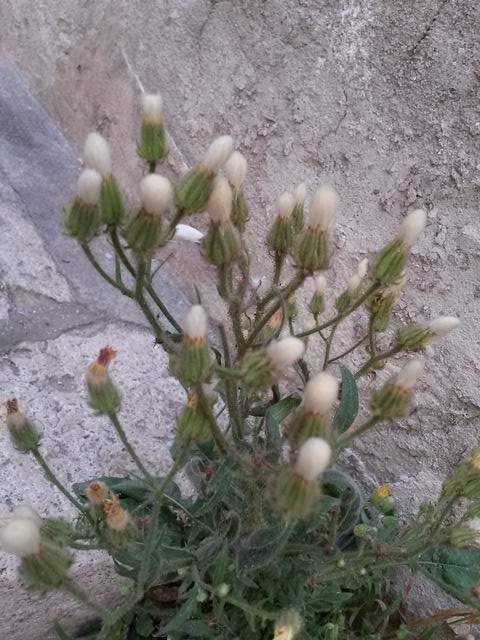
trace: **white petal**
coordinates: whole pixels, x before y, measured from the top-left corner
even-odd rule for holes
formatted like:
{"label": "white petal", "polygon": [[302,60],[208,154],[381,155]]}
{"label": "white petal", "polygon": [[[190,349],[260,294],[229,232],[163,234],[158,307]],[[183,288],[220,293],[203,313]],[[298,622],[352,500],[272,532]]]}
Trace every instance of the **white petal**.
{"label": "white petal", "polygon": [[205,234],[196,229],[188,225],[182,224],[177,224],[173,238],[177,240],[184,240],[195,243],[200,243]]}
{"label": "white petal", "polygon": [[315,279],[315,292],[318,294],[322,295],[325,293],[327,286],[327,282],[326,278],[322,275],[318,275]]}
{"label": "white petal", "polygon": [[244,184],[247,172],[247,159],[238,151],[234,151],[225,165],[225,171],[228,179],[235,189],[239,190]]}
{"label": "white petal", "polygon": [[192,339],[205,337],[207,335],[208,323],[207,315],[204,309],[201,305],[193,305],[186,314],[183,324],[183,328],[185,335]]}
{"label": "white petal", "polygon": [[324,415],[328,413],[336,400],[338,396],[339,384],[336,378],[327,372],[321,372],[310,379],[304,390],[303,403],[304,408],[307,412],[311,412],[317,414]]}
{"label": "white petal", "polygon": [[87,137],[84,147],[84,160],[89,167],[98,171],[103,176],[109,176],[112,172],[112,165],[110,149],[108,143],[102,135],[96,132],[92,132]]}
{"label": "white petal", "polygon": [[144,120],[148,122],[160,124],[162,123],[163,115],[162,116],[163,100],[161,94],[145,94],[142,96],[143,116]]}
{"label": "white petal", "polygon": [[304,443],[300,449],[296,463],[296,472],[304,478],[308,482],[313,482],[327,469],[330,462],[332,453],[330,445],[324,440],[320,438],[310,438]]}
{"label": "white petal", "polygon": [[223,176],[216,176],[214,182],[213,188],[207,203],[206,208],[213,222],[218,224],[227,222],[230,218],[232,205],[232,191],[229,183]]}
{"label": "white petal", "polygon": [[233,151],[234,147],[234,142],[231,136],[226,135],[219,137],[213,141],[206,151],[203,162],[206,167],[213,171],[218,171],[226,163]]}
{"label": "white petal", "polygon": [[279,198],[277,202],[277,212],[278,216],[285,219],[289,218],[295,206],[295,200],[291,193],[285,191]]}
{"label": "white petal", "polygon": [[324,231],[328,230],[335,218],[336,211],[338,200],[337,192],[331,187],[327,185],[324,185],[317,190],[314,194],[310,208],[309,219],[309,225],[310,227]]}
{"label": "white petal", "polygon": [[82,201],[89,205],[97,205],[100,199],[100,195],[102,179],[101,175],[95,169],[84,169],[80,175],[77,184],[77,195]]}
{"label": "white petal", "polygon": [[305,183],[302,183],[296,186],[294,190],[294,196],[296,205],[301,206],[303,206],[306,198],[306,187]]}
{"label": "white petal", "polygon": [[400,387],[407,389],[412,389],[423,372],[424,366],[422,361],[418,359],[414,359],[407,363],[397,375],[395,379],[395,383]]}
{"label": "white petal", "polygon": [[305,351],[305,344],[298,338],[291,336],[278,340],[273,340],[268,346],[266,350],[269,358],[274,368],[281,370],[290,366],[302,357]]}
{"label": "white petal", "polygon": [[150,214],[154,216],[160,216],[172,206],[173,202],[173,191],[170,181],[166,178],[157,174],[150,174],[143,178],[140,184],[140,195],[143,208]]}
{"label": "white petal", "polygon": [[408,214],[406,218],[404,219],[399,236],[407,245],[411,245],[415,241],[425,228],[427,220],[426,212],[421,209],[417,209]]}
{"label": "white petal", "polygon": [[458,318],[451,316],[441,316],[429,323],[429,328],[436,336],[441,337],[446,335],[458,326],[459,326],[460,322]]}
{"label": "white petal", "polygon": [[8,553],[23,557],[38,553],[40,548],[40,530],[38,524],[29,519],[19,518],[14,518],[0,530],[0,547]]}

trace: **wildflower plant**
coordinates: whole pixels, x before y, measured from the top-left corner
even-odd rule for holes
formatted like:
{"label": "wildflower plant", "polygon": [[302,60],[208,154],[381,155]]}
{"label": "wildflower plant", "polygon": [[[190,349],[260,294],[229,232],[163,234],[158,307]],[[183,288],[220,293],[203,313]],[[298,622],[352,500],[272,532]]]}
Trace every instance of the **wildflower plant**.
{"label": "wildflower plant", "polygon": [[[108,143],[97,133],[89,134],[84,149],[85,168],[79,177],[76,197],[65,212],[65,230],[80,247],[99,275],[142,310],[157,345],[168,353],[171,371],[185,390],[185,403],[172,427],[171,468],[165,476],[143,462],[129,440],[113,368],[115,349],[105,346],[85,372],[90,407],[115,430],[137,469],[126,478],[90,478],[67,489],[44,458],[41,431],[22,411],[16,399],[8,402],[7,424],[13,447],[33,459],[78,512],[73,522],[41,517],[31,509],[20,506],[0,531],[1,549],[19,556],[21,577],[28,587],[65,589],[93,608],[98,616],[89,636],[102,640],[156,638],[280,639],[435,638],[452,611],[417,621],[407,620],[403,608],[404,586],[391,587],[393,573],[400,565],[426,576],[465,604],[454,613],[456,621],[476,622],[480,589],[480,450],[474,450],[445,484],[437,501],[422,504],[416,518],[398,518],[391,489],[383,484],[369,496],[342,467],[342,452],[375,427],[389,428],[411,412],[415,385],[423,370],[425,348],[458,326],[453,316],[391,329],[393,311],[402,293],[411,246],[426,226],[426,215],[420,209],[407,214],[395,238],[368,260],[362,260],[331,307],[326,298],[333,255],[332,233],[338,202],[336,191],[324,184],[308,199],[304,183],[278,197],[275,217],[264,244],[273,264],[269,286],[262,292],[253,286],[244,231],[251,215],[244,189],[248,163],[229,136],[216,138],[196,165],[175,185],[159,173],[169,151],[160,95],[146,95],[143,100],[143,115],[136,153],[146,162],[146,175],[140,180],[138,202],[128,207],[115,177]],[[154,288],[155,264],[175,236],[192,239],[216,276],[218,293],[225,303],[227,321],[213,322],[220,314],[197,301],[182,318],[175,318]],[[104,607],[73,579],[71,568],[78,550],[104,550],[128,585],[124,601],[114,608]],[[349,316],[364,313],[366,334],[340,355],[335,348],[336,331]],[[115,249],[115,272],[110,274],[96,259],[94,238],[105,235]],[[309,327],[300,329],[294,295],[309,280],[313,293],[307,307]],[[205,212],[210,224],[204,237],[186,224],[190,213]],[[360,403],[357,382],[378,371],[378,379]],[[193,495],[183,496],[174,477],[184,472],[196,487]],[[362,354],[363,364],[354,372],[339,361],[355,350]],[[395,356],[396,371],[389,378],[380,370]],[[314,340],[324,347],[321,361],[309,348]],[[55,636],[64,640],[71,637],[58,621]]]}

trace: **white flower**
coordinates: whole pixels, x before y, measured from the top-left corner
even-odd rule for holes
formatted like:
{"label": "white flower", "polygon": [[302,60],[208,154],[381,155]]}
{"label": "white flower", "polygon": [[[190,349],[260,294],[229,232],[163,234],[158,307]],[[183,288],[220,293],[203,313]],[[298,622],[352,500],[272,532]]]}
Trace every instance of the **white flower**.
{"label": "white flower", "polygon": [[298,338],[291,336],[278,340],[274,340],[266,347],[267,355],[273,367],[280,370],[287,368],[293,364],[302,357],[305,351],[305,344]]}
{"label": "white flower", "polygon": [[0,548],[8,553],[21,557],[37,554],[39,552],[41,539],[39,524],[30,519],[22,518],[14,518],[0,529]]}
{"label": "white flower", "polygon": [[338,201],[338,197],[334,189],[328,185],[324,185],[317,190],[314,195],[311,203],[309,217],[309,226],[320,231],[327,231],[335,219],[335,215]]}
{"label": "white flower", "polygon": [[214,172],[222,168],[233,152],[234,144],[233,137],[226,135],[217,138],[211,143],[206,152],[204,157],[203,164],[209,169]]}
{"label": "white flower", "polygon": [[157,174],[149,174],[143,178],[140,184],[140,194],[142,206],[146,212],[153,216],[160,216],[173,205],[173,191],[170,181],[166,178]]}
{"label": "white flower", "polygon": [[232,206],[232,191],[229,183],[224,177],[216,176],[214,181],[213,188],[207,203],[206,208],[212,221],[217,224],[224,224],[230,219]]}
{"label": "white flower", "polygon": [[247,170],[247,159],[238,151],[234,151],[225,165],[225,171],[228,179],[233,186],[237,191],[241,189],[245,181]]}
{"label": "white flower", "polygon": [[303,206],[306,198],[306,187],[305,183],[300,183],[302,184],[297,185],[294,190],[294,194],[295,204],[298,206]]}
{"label": "white flower", "polygon": [[172,239],[179,240],[184,240],[195,243],[200,243],[204,235],[203,233],[191,226],[183,224],[177,224],[175,229],[175,233]]}
{"label": "white flower", "polygon": [[322,275],[318,275],[315,279],[315,293],[322,295],[324,294],[326,290],[327,284],[326,278]]}
{"label": "white flower", "polygon": [[306,412],[320,415],[324,415],[328,413],[336,400],[338,396],[339,386],[337,379],[327,372],[321,372],[310,379],[304,389],[303,402],[303,406]]}
{"label": "white flower", "polygon": [[425,228],[427,220],[425,211],[421,209],[417,209],[408,214],[404,220],[401,227],[399,238],[409,246],[415,241]]}
{"label": "white flower", "polygon": [[108,143],[102,135],[96,132],[92,132],[87,136],[84,147],[84,159],[87,165],[92,169],[94,169],[103,176],[109,176],[112,172],[112,165],[110,149]]}
{"label": "white flower", "polygon": [[289,218],[295,206],[295,200],[291,193],[285,191],[279,198],[277,202],[277,213],[278,217],[285,219]]}
{"label": "white flower", "polygon": [[368,269],[368,258],[363,258],[365,259],[361,260],[359,264],[357,269],[357,273],[363,281],[367,273]]}
{"label": "white flower", "polygon": [[296,472],[309,483],[314,481],[328,468],[332,453],[330,445],[324,439],[315,437],[307,439],[300,449],[298,455],[295,468]]}
{"label": "white flower", "polygon": [[430,322],[428,326],[431,332],[435,334],[435,336],[442,337],[448,334],[460,324],[460,320],[458,318],[451,316],[441,316]]}
{"label": "white flower", "polygon": [[145,94],[142,96],[143,118],[145,122],[153,124],[161,125],[163,121],[163,116],[162,112],[163,104],[163,100],[161,94]]}
{"label": "white flower", "polygon": [[201,305],[192,305],[186,315],[183,324],[183,330],[186,336],[192,339],[203,338],[207,336],[208,322],[207,314]]}
{"label": "white flower", "polygon": [[423,372],[424,366],[422,361],[418,359],[415,359],[408,362],[397,375],[395,379],[395,385],[407,390],[409,390],[413,388],[417,381],[417,380]]}
{"label": "white flower", "polygon": [[27,505],[20,505],[14,509],[14,517],[20,519],[30,520],[40,526],[42,522],[42,519],[39,515],[31,506]]}
{"label": "white flower", "polygon": [[77,196],[85,203],[93,206],[99,204],[100,197],[102,178],[100,174],[96,170],[90,169],[84,169],[80,175],[77,184]]}

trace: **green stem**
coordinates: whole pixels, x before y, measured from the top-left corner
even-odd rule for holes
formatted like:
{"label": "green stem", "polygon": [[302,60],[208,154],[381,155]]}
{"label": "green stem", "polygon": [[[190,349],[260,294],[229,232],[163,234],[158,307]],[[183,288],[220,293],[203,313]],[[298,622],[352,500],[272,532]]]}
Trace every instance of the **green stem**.
{"label": "green stem", "polygon": [[322,369],[324,370],[327,368],[329,361],[331,349],[336,330],[337,330],[339,323],[335,323],[332,328],[326,342],[324,360]]}
{"label": "green stem", "polygon": [[337,443],[337,450],[340,450],[349,446],[353,440],[360,436],[380,422],[380,419],[376,416],[372,416],[359,427],[353,431],[345,433],[338,438]]}
{"label": "green stem", "polygon": [[329,359],[328,364],[330,364],[337,361],[341,359],[347,355],[352,352],[360,346],[368,339],[368,335],[364,336],[353,345],[349,348],[340,354],[334,357]]}
{"label": "green stem", "polygon": [[324,323],[320,325],[318,324],[311,328],[297,334],[296,337],[302,338],[321,331],[326,328],[334,324],[339,323],[359,307],[376,291],[381,287],[380,283],[375,282],[360,296],[356,302],[352,304],[350,308],[345,312],[337,315]]}
{"label": "green stem", "polygon": [[108,414],[109,418],[113,425],[120,440],[130,456],[142,474],[148,481],[150,483],[155,482],[152,476],[145,467],[133,447],[130,443],[115,411]]}
{"label": "green stem", "polygon": [[81,247],[84,253],[92,265],[95,269],[101,276],[104,280],[117,289],[124,295],[133,299],[135,294],[131,291],[113,278],[103,269],[97,261],[90,248],[87,244],[81,243]]}
{"label": "green stem", "polygon": [[72,504],[76,509],[85,514],[85,508],[66,488],[60,481],[50,467],[38,448],[33,450],[32,449],[32,454],[35,459],[44,472],[46,479],[52,483]]}
{"label": "green stem", "polygon": [[395,355],[401,351],[401,347],[397,345],[386,351],[387,352],[378,353],[374,356],[369,359],[355,374],[356,380],[366,373],[378,362],[386,359]]}
{"label": "green stem", "polygon": [[[231,379],[232,375],[227,375],[225,381],[226,398],[230,417],[232,424],[232,429],[234,436],[237,441],[243,441],[244,435],[243,428],[243,424],[238,401],[238,390],[236,387],[235,382]],[[226,332],[224,326],[220,324],[219,328],[224,355],[224,361],[225,365],[224,372],[231,371],[237,378],[238,370],[231,370],[231,361],[230,354]]]}
{"label": "green stem", "polygon": [[230,448],[221,431],[211,410],[210,405],[203,389],[202,383],[196,386],[196,391],[203,410],[209,421],[210,430],[214,441],[217,447],[222,454],[225,455],[229,452]]}
{"label": "green stem", "polygon": [[372,357],[376,357],[377,351],[375,342],[374,321],[375,323],[376,314],[372,312],[369,318],[368,333],[368,337],[370,349],[370,354]]}
{"label": "green stem", "polygon": [[231,267],[218,267],[219,285],[219,292],[221,296],[227,303],[228,307],[228,311],[236,341],[238,347],[243,346],[244,338],[241,326],[241,298],[233,292],[233,276]]}
{"label": "green stem", "polygon": [[[175,319],[170,313],[159,297],[151,283],[145,280],[144,287],[163,315],[174,328],[177,332],[182,333],[181,327]],[[121,261],[127,270],[131,274],[133,278],[137,279],[136,271],[124,251],[119,238],[117,228],[111,228],[110,235],[115,250]]]}
{"label": "green stem", "polygon": [[285,258],[285,254],[280,253],[275,251],[274,262],[274,269],[273,284],[275,288],[279,283],[284,262]]}

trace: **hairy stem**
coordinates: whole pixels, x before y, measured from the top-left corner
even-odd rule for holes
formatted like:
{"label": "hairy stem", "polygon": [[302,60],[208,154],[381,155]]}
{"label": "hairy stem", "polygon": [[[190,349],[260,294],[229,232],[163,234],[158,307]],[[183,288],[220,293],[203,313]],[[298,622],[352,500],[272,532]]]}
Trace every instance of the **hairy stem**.
{"label": "hairy stem", "polygon": [[348,431],[342,435],[337,439],[337,450],[340,450],[349,446],[353,440],[359,437],[372,428],[380,422],[379,416],[372,416],[357,428],[351,431]]}
{"label": "hairy stem", "polygon": [[357,379],[369,371],[376,363],[398,354],[401,350],[400,346],[396,345],[389,350],[381,353],[378,353],[365,362],[363,366],[355,373],[355,378]]}
{"label": "hairy stem", "polygon": [[101,266],[96,259],[88,245],[84,243],[81,243],[81,247],[84,253],[92,265],[105,281],[115,288],[119,290],[122,294],[128,297],[133,299],[135,297],[133,292],[122,284],[110,276]]}
{"label": "hairy stem", "polygon": [[88,596],[82,588],[78,585],[71,579],[67,579],[63,585],[63,589],[68,592],[72,595],[79,601],[94,611],[103,619],[107,616],[107,612],[103,608],[98,605],[96,601]]}
{"label": "hairy stem", "polygon": [[[241,417],[238,399],[238,392],[235,381],[228,375],[225,378],[225,385],[227,405],[232,423],[232,431],[236,440],[243,441],[244,436],[243,427],[243,422]],[[224,361],[226,370],[229,370],[231,366],[231,361],[226,332],[224,326],[220,324],[219,328],[224,355]],[[237,374],[239,370],[233,370],[233,373]]]}
{"label": "hairy stem", "polygon": [[341,359],[352,352],[364,343],[368,339],[368,335],[365,335],[359,340],[346,350],[343,352],[333,357],[328,360],[328,364],[335,362]]}
{"label": "hairy stem", "polygon": [[85,508],[66,488],[57,477],[48,464],[38,448],[32,451],[33,456],[43,471],[47,480],[51,482],[71,503],[76,509],[83,513],[85,512]]}
{"label": "hairy stem", "polygon": [[145,467],[136,452],[132,445],[131,445],[123,428],[116,412],[112,412],[108,414],[108,416],[114,427],[117,434],[123,445],[139,470],[149,483],[153,483],[154,481],[152,476]]}

